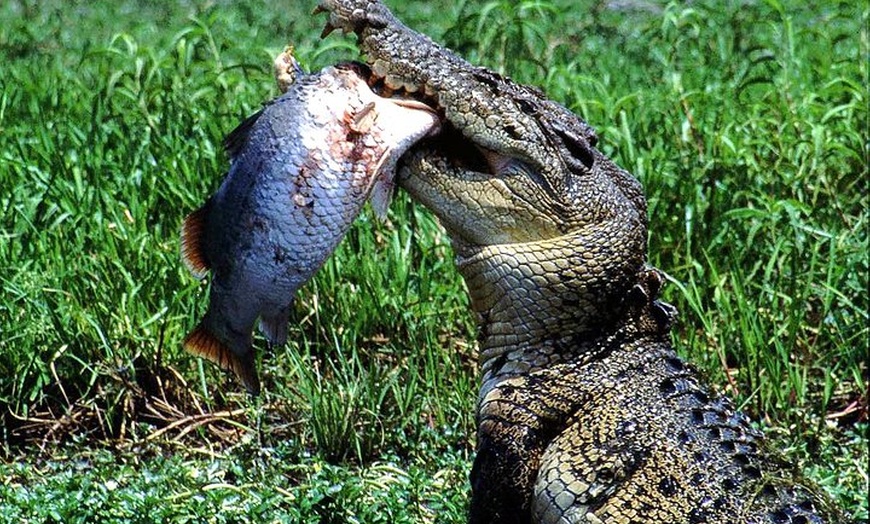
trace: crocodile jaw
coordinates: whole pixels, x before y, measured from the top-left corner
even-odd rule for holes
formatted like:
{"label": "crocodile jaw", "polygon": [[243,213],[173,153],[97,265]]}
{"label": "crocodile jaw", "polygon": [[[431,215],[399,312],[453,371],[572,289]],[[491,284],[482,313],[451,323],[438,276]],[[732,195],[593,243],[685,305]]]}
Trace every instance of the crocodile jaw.
{"label": "crocodile jaw", "polygon": [[444,116],[440,136],[417,144],[402,160],[397,183],[438,216],[451,238],[481,326],[481,360],[487,365],[504,355],[536,365],[541,358],[537,351],[549,338],[578,335],[600,330],[620,316],[621,300],[644,268],[646,252],[646,203],[639,183],[594,148],[597,139],[593,130],[569,110],[545,98],[541,92],[471,64],[400,23],[380,2],[361,0],[320,0],[330,17],[327,27],[354,33],[375,77],[389,89],[425,101]]}
{"label": "crocodile jaw", "polygon": [[[521,243],[560,236],[564,233],[565,224],[558,220],[558,215],[547,212],[553,207],[538,186],[530,186],[521,179],[529,176],[523,164],[506,159],[498,172],[478,171],[447,160],[437,149],[417,148],[406,156],[398,177],[398,183],[416,199],[435,213],[457,246],[486,246]],[[516,191],[515,185],[523,186],[524,192]]]}

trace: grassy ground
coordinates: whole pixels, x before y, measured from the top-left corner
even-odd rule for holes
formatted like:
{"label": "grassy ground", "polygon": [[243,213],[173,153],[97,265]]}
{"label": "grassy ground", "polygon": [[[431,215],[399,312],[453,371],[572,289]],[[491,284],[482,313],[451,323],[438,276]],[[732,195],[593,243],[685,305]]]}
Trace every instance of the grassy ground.
{"label": "grassy ground", "polygon": [[[472,449],[476,364],[473,324],[449,248],[433,217],[401,196],[384,225],[365,214],[325,268],[297,299],[289,344],[262,355],[265,394],[250,402],[234,381],[181,351],[179,342],[205,308],[205,291],[179,264],[177,235],[181,220],[217,187],[226,167],[220,139],[275,92],[270,60],[289,41],[309,69],[356,56],[350,40],[317,40],[322,21],[309,16],[312,2],[97,2],[10,1],[0,6],[0,418],[0,519],[17,522],[235,522],[253,517],[266,522],[463,522]],[[868,283],[867,92],[868,10],[859,3],[748,1],[728,8],[715,3],[539,1],[441,2],[390,3],[402,19],[473,60],[541,87],[599,128],[603,150],[639,177],[650,196],[651,260],[673,277],[666,296],[682,311],[674,339],[678,348],[765,427],[780,447],[857,519],[867,521]]]}

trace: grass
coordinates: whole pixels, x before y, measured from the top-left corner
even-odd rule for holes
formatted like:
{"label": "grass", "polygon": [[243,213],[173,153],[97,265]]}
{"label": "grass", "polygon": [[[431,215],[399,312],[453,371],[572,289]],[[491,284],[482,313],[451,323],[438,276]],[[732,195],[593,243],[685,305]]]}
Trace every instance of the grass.
{"label": "grass", "polygon": [[[476,373],[473,320],[445,238],[431,215],[401,196],[383,225],[365,213],[324,269],[297,299],[288,346],[262,352],[265,393],[249,402],[234,381],[181,351],[180,340],[205,308],[205,288],[188,276],[177,259],[180,220],[216,188],[227,166],[219,142],[239,121],[276,93],[270,70],[271,58],[290,41],[311,70],[357,55],[349,39],[317,39],[323,21],[309,16],[313,1],[283,4],[186,1],[160,4],[12,1],[0,6],[0,365],[1,436],[0,515],[9,522],[192,521],[236,522],[248,515],[271,522],[463,522],[471,457]],[[867,101],[868,9],[849,2],[814,4],[768,0],[723,6],[718,3],[503,1],[390,3],[403,20],[477,62],[538,86],[597,126],[603,150],[640,177],[650,198],[650,259],[673,278],[665,293],[682,313],[674,337],[678,349],[767,428],[776,443],[857,520],[868,520],[867,486],[868,320]]]}
{"label": "grass", "polygon": [[6,495],[14,496],[12,504],[4,504],[4,522],[204,522],[244,522],[257,521],[290,523],[369,522],[378,523],[431,521],[437,516],[439,522],[461,522],[466,495],[463,485],[467,469],[456,465],[469,463],[468,455],[460,452],[423,457],[408,462],[401,468],[394,465],[398,458],[386,456],[379,461],[355,469],[327,464],[314,457],[301,455],[291,446],[281,445],[275,448],[247,446],[248,455],[242,458],[237,454],[177,453],[166,455],[152,449],[141,449],[120,459],[110,451],[76,449],[57,452],[53,460],[37,464],[15,464],[4,471]]}

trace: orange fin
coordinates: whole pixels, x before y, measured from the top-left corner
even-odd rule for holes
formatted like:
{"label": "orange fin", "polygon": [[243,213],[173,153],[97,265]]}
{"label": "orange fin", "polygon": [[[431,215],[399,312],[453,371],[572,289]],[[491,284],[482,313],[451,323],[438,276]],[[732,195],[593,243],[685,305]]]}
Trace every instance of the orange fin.
{"label": "orange fin", "polygon": [[203,206],[190,214],[184,219],[181,234],[181,251],[182,259],[189,270],[195,277],[200,279],[204,277],[210,269],[211,266],[205,255],[204,243],[205,237],[205,226],[210,206],[210,201]]}
{"label": "orange fin", "polygon": [[241,380],[250,394],[255,395],[259,393],[260,386],[251,351],[245,357],[240,357],[229,348],[225,343],[220,340],[206,327],[204,323],[200,323],[196,328],[185,337],[183,345],[188,352],[207,359],[215,363],[223,369],[231,371]]}

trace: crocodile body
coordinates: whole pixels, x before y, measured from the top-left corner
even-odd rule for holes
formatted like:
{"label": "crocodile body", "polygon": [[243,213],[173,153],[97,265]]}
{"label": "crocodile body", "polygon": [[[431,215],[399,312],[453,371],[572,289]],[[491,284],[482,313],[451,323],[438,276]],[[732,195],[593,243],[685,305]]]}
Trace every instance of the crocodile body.
{"label": "crocodile body", "polygon": [[648,266],[646,203],[639,182],[597,150],[595,133],[585,122],[538,91],[472,65],[402,24],[377,0],[322,0],[320,9],[330,12],[325,34],[336,28],[355,33],[372,70],[391,90],[427,101],[443,115],[442,135],[416,145],[404,159],[398,183],[437,215],[449,234],[478,319],[482,375],[478,404],[477,454],[472,473],[471,523],[807,523],[838,522],[836,511],[767,448],[762,434],[727,399],[718,397],[699,381],[696,372],[676,355],[669,338],[674,309],[657,298],[662,279],[658,271]]}

